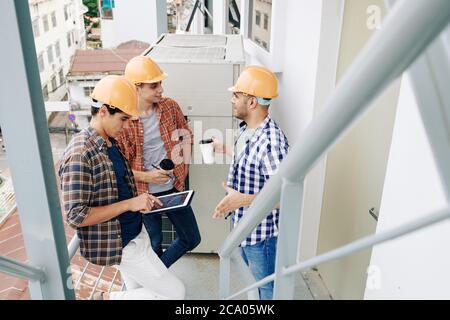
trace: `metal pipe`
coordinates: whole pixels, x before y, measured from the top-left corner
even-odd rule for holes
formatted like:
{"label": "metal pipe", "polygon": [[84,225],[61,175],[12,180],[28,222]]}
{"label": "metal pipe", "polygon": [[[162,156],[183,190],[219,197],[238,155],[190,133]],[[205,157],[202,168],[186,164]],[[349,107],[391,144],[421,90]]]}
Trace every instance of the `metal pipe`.
{"label": "metal pipe", "polygon": [[[240,254],[239,249],[236,250],[232,252],[234,253],[231,255],[231,261],[236,269],[236,273],[239,274],[244,286],[248,286],[254,283],[255,283],[255,279],[248,267],[245,263],[241,255]],[[259,291],[260,290],[256,289],[248,292],[248,300],[259,300]]]}
{"label": "metal pipe", "polygon": [[101,278],[102,277],[105,270],[105,266],[104,265],[101,269],[101,270],[98,277],[97,278],[93,289],[90,295],[89,300],[92,300],[94,294],[97,289],[100,282]]}
{"label": "metal pipe", "polygon": [[8,274],[12,276],[28,280],[35,281],[43,282],[46,277],[44,270],[9,258],[8,257],[0,256],[0,272]]}
{"label": "metal pipe", "polygon": [[[450,207],[427,215],[425,217],[417,219],[404,225],[395,228],[376,235],[366,237],[352,242],[348,244],[320,255],[312,258],[293,266],[283,269],[283,275],[289,275],[298,272],[303,271],[321,264],[342,258],[343,257],[372,247],[378,244],[401,237],[410,233],[450,218]],[[232,299],[237,296],[270,282],[275,279],[275,273],[269,276],[227,298],[228,299]]]}
{"label": "metal pipe", "polygon": [[367,110],[370,103],[380,92],[413,63],[446,26],[450,20],[450,0],[417,0],[413,1],[403,0],[396,5],[386,19],[383,26],[366,45],[339,84],[323,111],[305,131],[300,139],[280,166],[278,174],[270,179],[253,203],[247,213],[227,238],[218,253],[222,257],[228,257],[234,248],[263,220],[280,199],[282,176],[299,182],[320,158],[350,127]]}
{"label": "metal pipe", "polygon": [[74,257],[78,249],[79,249],[80,241],[76,233],[75,233],[68,246],[69,262]]}

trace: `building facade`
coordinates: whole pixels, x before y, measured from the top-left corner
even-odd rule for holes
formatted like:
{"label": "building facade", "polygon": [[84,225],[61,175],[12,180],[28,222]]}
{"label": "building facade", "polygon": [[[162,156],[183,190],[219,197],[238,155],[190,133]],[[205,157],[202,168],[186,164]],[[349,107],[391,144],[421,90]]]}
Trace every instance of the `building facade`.
{"label": "building facade", "polygon": [[167,32],[167,0],[135,0],[131,1],[123,0],[99,0],[99,9],[101,20],[101,39],[103,48],[114,48],[123,43],[132,40],[136,40],[150,43],[154,43],[161,34]]}
{"label": "building facade", "polygon": [[72,57],[77,49],[86,49],[86,39],[83,15],[87,12],[87,8],[82,4],[82,0],[29,0],[29,5],[35,42],[43,94],[45,101],[60,101],[66,96],[67,92],[65,84],[65,78],[69,70]]}

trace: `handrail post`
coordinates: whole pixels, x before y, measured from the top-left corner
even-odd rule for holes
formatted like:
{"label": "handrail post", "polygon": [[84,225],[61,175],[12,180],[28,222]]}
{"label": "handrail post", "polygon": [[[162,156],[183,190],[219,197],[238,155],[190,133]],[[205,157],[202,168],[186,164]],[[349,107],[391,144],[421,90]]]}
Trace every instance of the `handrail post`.
{"label": "handrail post", "polygon": [[300,182],[293,182],[283,177],[282,184],[280,209],[279,232],[277,246],[276,262],[275,267],[274,300],[287,299],[293,299],[295,287],[295,274],[286,276],[283,272],[284,268],[291,266],[296,264],[299,247],[300,226],[302,214],[303,196],[303,180]]}
{"label": "handrail post", "polygon": [[40,282],[30,282],[30,294],[32,299],[75,299],[75,292],[70,288],[71,275],[66,240],[54,170],[53,159],[43,98],[30,15],[28,1],[14,0],[2,0],[0,4],[0,30],[2,30],[2,41],[6,44],[0,52],[0,69],[5,76],[0,77],[0,124],[8,146],[8,161],[11,172],[17,204],[20,211],[20,219],[28,260],[32,264],[45,270],[46,276],[45,280]]}
{"label": "handrail post", "polygon": [[231,263],[231,259],[229,255],[228,257],[220,258],[220,266],[219,287],[219,297],[220,299],[224,299],[230,295],[230,281]]}
{"label": "handrail post", "polygon": [[[240,248],[238,248],[232,253],[231,258],[232,263],[233,261],[233,265],[236,269],[236,271],[239,275],[243,282],[244,286],[249,286],[255,283],[256,281],[249,268],[245,263],[240,253]],[[247,293],[248,299],[249,300],[259,300],[259,290],[257,289],[253,289],[255,290],[252,290]]]}

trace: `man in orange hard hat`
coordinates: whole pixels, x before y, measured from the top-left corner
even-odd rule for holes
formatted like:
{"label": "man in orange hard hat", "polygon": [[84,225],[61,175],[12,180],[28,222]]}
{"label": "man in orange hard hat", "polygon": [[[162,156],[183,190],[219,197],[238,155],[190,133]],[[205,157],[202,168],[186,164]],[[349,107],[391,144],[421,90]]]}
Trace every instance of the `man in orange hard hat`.
{"label": "man in orange hard hat", "polygon": [[[139,98],[138,110],[139,115],[130,119],[127,123],[118,141],[123,152],[131,164],[137,183],[138,194],[149,192],[157,197],[182,191],[185,187],[185,180],[188,174],[193,139],[191,131],[179,105],[172,99],[163,97],[162,81],[168,77],[153,60],[144,56],[137,56],[129,61],[125,70],[125,77],[136,85]],[[188,206],[166,214],[176,230],[177,237],[165,251],[162,250],[162,214],[152,214],[144,216],[144,223],[150,236],[152,246],[154,250],[168,268],[187,252],[192,250],[199,244],[201,239],[197,223],[192,208]],[[174,165],[173,169],[162,167],[161,162],[171,160]]]}
{"label": "man in orange hard hat", "polygon": [[88,128],[75,135],[66,149],[60,164],[59,172],[64,206],[69,226],[76,229],[80,242],[80,254],[92,263],[103,266],[117,265],[128,290],[108,294],[96,293],[94,298],[119,300],[126,299],[183,299],[185,292],[184,284],[170,272],[151,249],[149,238],[143,223],[143,215],[154,207],[162,204],[157,198],[147,193],[137,195],[134,178],[128,162],[121,153],[115,140],[120,133],[125,122],[132,116],[138,115],[136,86],[123,77],[110,75],[99,81],[92,94],[93,101],[91,111],[93,117]]}
{"label": "man in orange hard hat", "polygon": [[[237,139],[233,148],[214,140],[215,151],[221,153],[225,152],[233,156],[233,161],[230,167],[227,184],[222,184],[227,194],[216,207],[213,217],[217,219],[222,218],[227,214],[234,213],[234,226],[240,221],[253,201],[272,175],[276,173],[281,162],[287,155],[289,148],[287,139],[280,128],[269,116],[269,107],[272,100],[278,96],[278,82],[276,76],[269,70],[263,67],[255,66],[249,66],[241,74],[234,87],[228,89],[234,93],[231,100],[235,116],[242,121]],[[261,280],[274,272],[278,231],[279,209],[277,208],[268,213],[266,217],[241,244],[241,254],[257,281]],[[273,281],[259,288],[260,299],[265,300],[273,299]]]}

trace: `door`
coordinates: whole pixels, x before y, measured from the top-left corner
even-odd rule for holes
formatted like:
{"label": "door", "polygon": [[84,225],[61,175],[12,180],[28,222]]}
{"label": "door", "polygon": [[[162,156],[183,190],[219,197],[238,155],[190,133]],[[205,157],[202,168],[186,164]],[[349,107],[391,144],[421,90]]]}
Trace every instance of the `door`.
{"label": "door", "polygon": [[[341,139],[329,153],[327,159],[325,184],[318,242],[318,255],[365,236],[374,234],[376,229],[376,221],[369,213],[370,208],[375,208],[376,213],[380,205],[389,149],[391,142],[396,109],[399,91],[399,83],[395,83],[375,102],[369,113]],[[371,250],[367,250],[336,261],[318,266],[319,272],[334,299],[363,299],[365,286],[367,276],[366,271],[370,262]],[[376,6],[385,14],[384,4],[382,0],[346,0],[345,5],[337,74],[338,82],[374,31],[369,29],[367,22],[369,18],[367,11],[370,6]]]}

